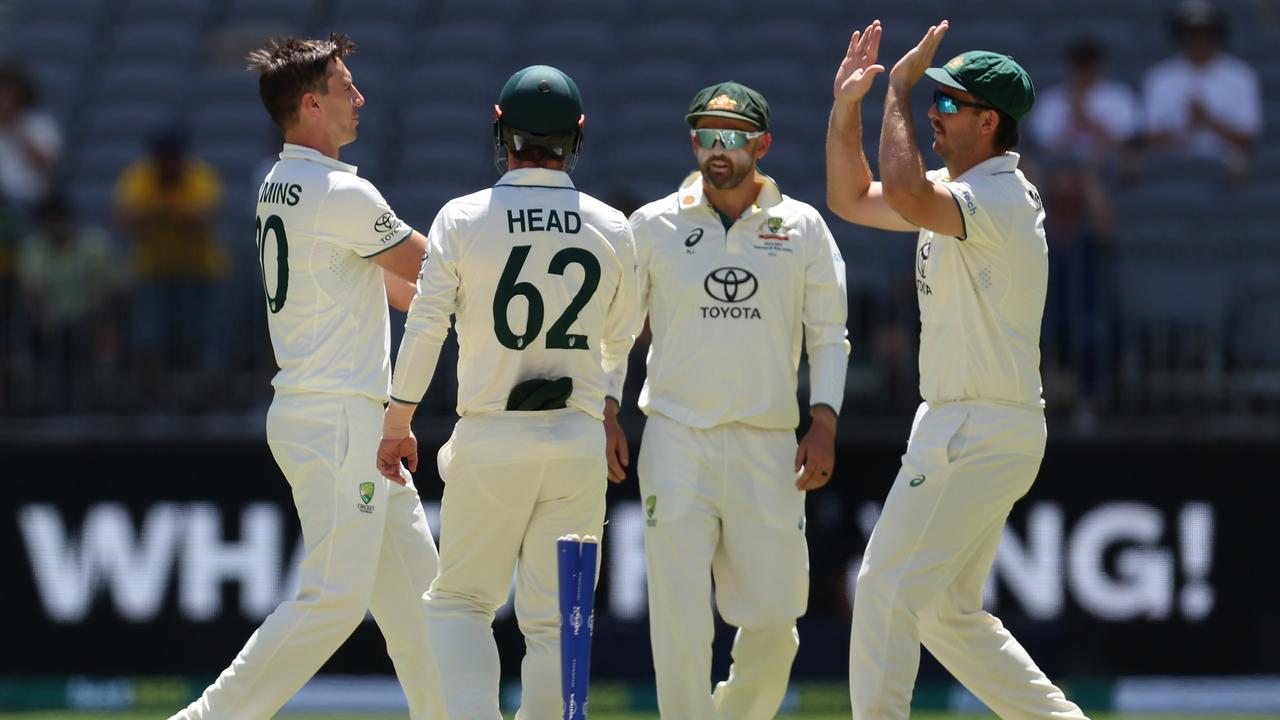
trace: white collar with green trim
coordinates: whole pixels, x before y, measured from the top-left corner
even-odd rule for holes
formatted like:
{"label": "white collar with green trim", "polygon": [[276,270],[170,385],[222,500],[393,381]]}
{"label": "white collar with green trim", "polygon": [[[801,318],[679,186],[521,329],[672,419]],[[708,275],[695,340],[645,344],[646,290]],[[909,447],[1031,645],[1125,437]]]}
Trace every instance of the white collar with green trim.
{"label": "white collar with green trim", "polygon": [[[993,156],[979,163],[960,175],[958,179],[971,175],[991,175],[1016,171],[1021,156],[1015,152],[1007,151],[1000,155]],[[944,167],[944,176],[946,172]]]}
{"label": "white collar with green trim", "polygon": [[[703,179],[700,171],[694,171],[682,181],[678,193],[678,205],[681,210],[702,206],[712,207],[707,202],[703,186]],[[756,174],[763,181],[758,195],[752,208],[766,209],[779,204],[782,200],[782,195],[775,181],[770,177],[757,169]]]}
{"label": "white collar with green trim", "polygon": [[307,146],[289,143],[284,143],[282,151],[279,155],[280,160],[304,160],[318,163],[335,170],[357,174],[357,167],[327,156],[315,149]]}

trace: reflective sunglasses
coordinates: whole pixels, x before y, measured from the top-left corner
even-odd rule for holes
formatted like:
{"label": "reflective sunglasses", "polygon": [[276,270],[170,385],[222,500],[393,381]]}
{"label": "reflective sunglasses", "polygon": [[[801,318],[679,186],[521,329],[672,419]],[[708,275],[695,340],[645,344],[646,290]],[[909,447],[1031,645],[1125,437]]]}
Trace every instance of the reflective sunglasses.
{"label": "reflective sunglasses", "polygon": [[996,110],[993,106],[986,104],[969,102],[955,98],[944,93],[936,88],[933,95],[933,103],[939,112],[943,114],[958,114],[960,106],[969,107],[984,110]]}
{"label": "reflective sunglasses", "polygon": [[742,148],[746,146],[750,140],[757,138],[765,134],[765,131],[756,131],[750,132],[731,129],[722,129],[705,128],[701,129],[692,129],[690,133],[695,139],[699,147],[706,149],[712,149],[718,140],[725,150],[732,150]]}

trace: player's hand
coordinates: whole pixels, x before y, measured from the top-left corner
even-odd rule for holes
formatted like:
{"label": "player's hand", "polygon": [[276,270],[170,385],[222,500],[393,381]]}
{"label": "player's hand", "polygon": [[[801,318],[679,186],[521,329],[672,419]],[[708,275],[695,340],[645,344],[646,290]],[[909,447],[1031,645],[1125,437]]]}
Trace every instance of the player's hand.
{"label": "player's hand", "polygon": [[608,466],[608,478],[610,482],[620,483],[626,480],[626,469],[629,465],[629,455],[628,444],[623,430],[617,420],[618,405],[611,398],[606,400],[605,418],[603,422],[606,436],[606,458]]}
{"label": "player's hand", "polygon": [[939,45],[949,26],[948,20],[942,20],[938,25],[930,27],[920,42],[903,56],[894,66],[890,72],[890,83],[900,88],[908,89],[912,87],[920,80],[924,73],[931,65]]}
{"label": "player's hand", "polygon": [[418,454],[416,438],[411,431],[406,436],[397,438],[385,437],[381,440],[377,455],[377,464],[379,472],[385,477],[398,484],[405,486],[406,482],[402,474],[401,458],[406,459],[409,472],[416,472],[418,464]]}
{"label": "player's hand", "polygon": [[834,447],[836,423],[835,413],[829,407],[819,406],[813,409],[813,419],[810,427],[800,442],[797,449],[794,469],[799,475],[796,481],[797,489],[803,491],[815,490],[824,486],[830,481],[834,468],[835,454]]}
{"label": "player's hand", "polygon": [[834,82],[833,93],[836,100],[841,102],[852,103],[860,101],[868,92],[876,75],[884,71],[883,65],[876,64],[882,30],[879,20],[874,20],[864,31],[853,31],[846,55],[838,69]]}

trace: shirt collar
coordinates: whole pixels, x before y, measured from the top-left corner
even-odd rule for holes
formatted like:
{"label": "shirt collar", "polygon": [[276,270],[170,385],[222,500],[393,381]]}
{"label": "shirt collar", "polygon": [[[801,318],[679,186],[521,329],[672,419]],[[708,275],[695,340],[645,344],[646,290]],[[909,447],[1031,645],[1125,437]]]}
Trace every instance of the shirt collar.
{"label": "shirt collar", "polygon": [[315,162],[335,170],[357,174],[357,167],[327,156],[313,148],[301,145],[289,143],[284,143],[282,152],[278,155],[281,160],[287,160],[291,159]]}
{"label": "shirt collar", "polygon": [[[700,171],[695,170],[682,181],[678,193],[678,205],[681,210],[707,205],[708,209],[712,209],[707,202],[703,187],[703,179]],[[757,169],[756,174],[763,182],[753,207],[767,209],[781,203],[782,195],[775,181],[770,177]]]}
{"label": "shirt collar", "polygon": [[[1016,152],[1006,151],[1005,153],[991,157],[979,163],[963,173],[960,177],[972,175],[992,175],[1016,171],[1021,156]],[[944,174],[947,174],[944,167]]]}
{"label": "shirt collar", "polygon": [[495,187],[504,186],[567,188],[571,189],[575,187],[569,175],[564,171],[545,168],[522,168],[508,171],[495,183]]}

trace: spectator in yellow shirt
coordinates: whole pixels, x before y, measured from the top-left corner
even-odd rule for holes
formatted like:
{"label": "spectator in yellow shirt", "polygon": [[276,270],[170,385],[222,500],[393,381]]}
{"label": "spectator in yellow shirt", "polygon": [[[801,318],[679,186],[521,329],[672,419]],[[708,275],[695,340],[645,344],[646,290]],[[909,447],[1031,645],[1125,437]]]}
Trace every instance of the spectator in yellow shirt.
{"label": "spectator in yellow shirt", "polygon": [[136,285],[132,321],[132,337],[137,367],[144,372],[144,380],[166,381],[157,372],[209,365],[216,294],[229,266],[229,258],[215,235],[215,217],[221,198],[221,182],[214,168],[186,153],[186,137],[177,130],[165,130],[152,136],[149,155],[128,166],[117,181],[115,203],[119,222],[132,241],[131,256]]}

